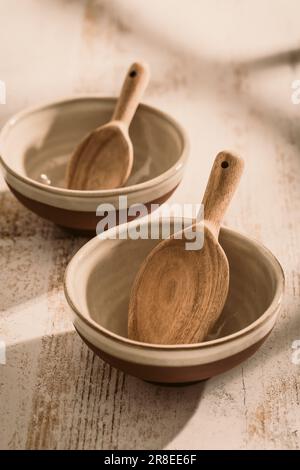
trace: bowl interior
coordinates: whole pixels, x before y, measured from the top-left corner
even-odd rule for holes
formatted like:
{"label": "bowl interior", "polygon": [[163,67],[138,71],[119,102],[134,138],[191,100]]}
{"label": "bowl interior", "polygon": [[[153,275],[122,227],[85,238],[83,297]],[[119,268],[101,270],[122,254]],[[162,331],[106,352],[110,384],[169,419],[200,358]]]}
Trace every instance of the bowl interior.
{"label": "bowl interior", "polygon": [[[22,176],[57,187],[64,187],[64,177],[68,159],[76,146],[88,132],[109,121],[112,115],[116,100],[112,98],[94,98],[81,98],[53,104],[22,115],[15,120],[11,120],[1,147],[2,158],[11,169]],[[135,159],[132,173],[128,181],[127,186],[144,182],[160,175],[176,164],[182,154],[183,148],[183,140],[181,132],[175,123],[164,114],[144,105],[140,105],[130,127],[130,135],[133,142]]]}
{"label": "bowl interior", "polygon": [[[94,244],[92,250],[79,252],[75,270],[73,265],[72,274],[73,296],[76,296],[75,304],[81,313],[106,329],[123,337],[127,337],[127,315],[130,292],[133,281],[141,263],[150,250],[157,244],[158,240],[145,239],[133,240],[120,240],[104,239]],[[229,294],[223,311],[216,325],[207,340],[217,339],[240,331],[255,321],[268,309],[274,298],[278,284],[278,272],[274,266],[275,260],[269,252],[256,242],[224,227],[220,233],[220,241],[228,257],[230,268],[230,283]]]}

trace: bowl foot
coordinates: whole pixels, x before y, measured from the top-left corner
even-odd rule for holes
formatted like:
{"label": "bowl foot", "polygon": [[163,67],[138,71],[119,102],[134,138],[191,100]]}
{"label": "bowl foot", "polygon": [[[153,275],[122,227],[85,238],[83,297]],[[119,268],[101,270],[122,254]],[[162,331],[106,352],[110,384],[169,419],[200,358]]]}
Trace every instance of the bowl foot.
{"label": "bowl foot", "polygon": [[205,383],[205,382],[210,379],[206,378],[208,379],[204,379],[187,382],[171,383],[158,382],[147,380],[145,380],[143,381],[152,385],[163,387],[174,388],[179,387],[177,388],[191,386],[201,383]]}

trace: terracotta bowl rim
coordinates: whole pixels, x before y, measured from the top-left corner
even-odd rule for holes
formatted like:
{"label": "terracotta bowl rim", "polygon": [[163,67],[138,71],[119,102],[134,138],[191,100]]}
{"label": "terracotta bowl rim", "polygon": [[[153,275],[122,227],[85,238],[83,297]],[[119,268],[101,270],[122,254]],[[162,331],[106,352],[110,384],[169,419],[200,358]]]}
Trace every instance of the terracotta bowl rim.
{"label": "terracotta bowl rim", "polygon": [[167,113],[157,108],[144,103],[140,103],[140,107],[145,110],[164,119],[175,128],[181,141],[182,148],[180,156],[176,162],[169,169],[157,176],[144,182],[109,190],[94,190],[88,191],[78,190],[74,190],[45,185],[28,177],[20,174],[12,169],[1,154],[1,147],[10,129],[14,126],[21,120],[26,119],[29,115],[43,111],[52,108],[65,106],[72,103],[89,100],[93,101],[116,102],[117,98],[112,96],[106,96],[99,94],[80,94],[78,95],[72,95],[59,100],[49,101],[35,106],[29,107],[15,114],[10,118],[6,122],[0,131],[0,162],[6,171],[22,182],[45,192],[68,197],[97,198],[137,193],[137,192],[152,188],[166,181],[175,175],[183,168],[187,161],[190,145],[187,133],[181,124],[175,119]]}
{"label": "terracotta bowl rim", "polygon": [[[97,236],[87,242],[84,246],[79,249],[70,261],[66,269],[64,277],[64,291],[67,302],[76,316],[98,334],[103,335],[128,347],[133,347],[146,350],[148,349],[160,351],[176,351],[202,349],[206,349],[229,343],[237,339],[244,337],[264,324],[277,312],[281,304],[284,291],[285,279],[282,267],[278,260],[269,249],[253,237],[249,237],[241,232],[222,226],[220,232],[225,232],[239,238],[244,241],[254,244],[262,253],[268,261],[270,265],[275,272],[276,284],[275,294],[272,301],[269,306],[259,318],[246,327],[234,333],[220,338],[199,343],[172,345],[159,345],[135,341],[112,332],[100,325],[90,317],[85,316],[76,305],[76,303],[70,294],[70,286],[72,283],[72,270],[77,258],[83,254],[86,250],[94,251],[96,245],[107,239],[111,230],[126,230],[126,225],[133,224],[138,224],[142,222],[137,219],[127,224],[112,228],[106,232],[104,240],[99,240]],[[162,217],[161,222],[170,219]],[[149,223],[148,218],[141,223]],[[176,217],[171,219],[176,221]]]}

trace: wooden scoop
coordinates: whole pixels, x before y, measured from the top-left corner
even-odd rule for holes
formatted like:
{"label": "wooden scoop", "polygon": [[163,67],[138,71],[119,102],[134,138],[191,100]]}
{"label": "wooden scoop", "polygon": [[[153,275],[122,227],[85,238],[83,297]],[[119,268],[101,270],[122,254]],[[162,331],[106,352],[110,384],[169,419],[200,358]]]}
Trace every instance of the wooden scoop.
{"label": "wooden scoop", "polygon": [[133,284],[129,306],[128,325],[128,337],[141,342],[160,344],[186,344],[200,342],[204,339],[218,318],[223,308],[227,296],[229,284],[229,267],[227,258],[218,240],[221,221],[236,189],[243,170],[243,160],[238,157],[227,152],[221,152],[217,156],[213,165],[202,203],[204,207],[204,221],[200,222],[195,221],[189,230],[204,232],[204,243],[202,249],[192,250],[186,250],[186,232],[177,232],[176,238],[172,237],[161,242],[152,250],[142,264]]}
{"label": "wooden scoop", "polygon": [[67,170],[66,179],[66,185],[68,189],[87,190],[93,190],[108,189],[120,187],[126,182],[131,172],[133,163],[133,147],[128,133],[128,129],[149,80],[149,74],[148,67],[140,63],[134,63],[130,68],[127,74],[112,118],[110,122],[96,129],[87,136],[79,145],[71,157]]}

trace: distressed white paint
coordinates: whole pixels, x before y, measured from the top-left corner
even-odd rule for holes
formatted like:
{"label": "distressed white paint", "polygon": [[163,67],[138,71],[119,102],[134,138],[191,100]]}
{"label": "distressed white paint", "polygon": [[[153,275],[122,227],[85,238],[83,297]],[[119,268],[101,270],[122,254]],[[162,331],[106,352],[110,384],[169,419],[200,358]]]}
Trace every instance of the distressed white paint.
{"label": "distressed white paint", "polygon": [[257,354],[241,366],[206,383],[184,388],[163,388],[144,383],[110,368],[90,353],[73,331],[61,285],[64,269],[72,254],[86,240],[71,237],[49,223],[39,219],[21,207],[9,193],[3,182],[0,203],[0,309],[0,336],[7,344],[7,365],[0,365],[0,448],[183,448],[287,449],[300,447],[299,365],[292,362],[293,342],[300,339],[300,249],[299,245],[300,229],[300,107],[291,102],[292,82],[300,78],[299,28],[300,6],[298,0],[229,0],[222,2],[215,0],[151,0],[90,0],[86,1],[56,0],[0,1],[1,30],[0,35],[0,78],[7,84],[7,104],[0,107],[0,124],[24,106],[74,93],[95,91],[107,94],[117,94],[126,67],[135,57],[147,60],[152,68],[152,79],[145,100],[171,113],[181,121],[188,130],[192,145],[191,156],[184,180],[172,198],[174,202],[199,202],[212,161],[217,151],[225,147],[237,150],[246,159],[246,172],[227,218],[227,223],[261,240],[278,256],[285,270],[287,287],[283,312],[273,333]]}

